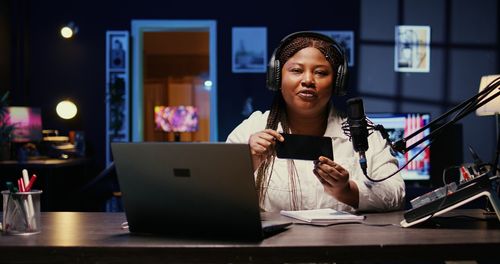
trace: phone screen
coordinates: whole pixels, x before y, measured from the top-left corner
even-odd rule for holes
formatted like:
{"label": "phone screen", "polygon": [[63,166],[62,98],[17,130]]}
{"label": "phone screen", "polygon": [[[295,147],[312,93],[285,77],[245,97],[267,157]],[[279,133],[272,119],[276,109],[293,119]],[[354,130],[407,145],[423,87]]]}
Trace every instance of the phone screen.
{"label": "phone screen", "polygon": [[284,142],[277,141],[276,148],[277,157],[284,159],[316,160],[321,156],[325,156],[333,160],[333,152],[332,141],[330,137],[323,137],[303,135],[280,133],[284,138]]}

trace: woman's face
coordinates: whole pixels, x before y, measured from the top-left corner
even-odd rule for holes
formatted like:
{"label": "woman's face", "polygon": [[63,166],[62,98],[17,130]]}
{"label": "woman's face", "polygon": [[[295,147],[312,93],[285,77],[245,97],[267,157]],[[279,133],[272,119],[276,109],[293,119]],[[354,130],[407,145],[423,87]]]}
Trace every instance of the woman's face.
{"label": "woman's face", "polygon": [[310,46],[299,51],[284,64],[282,71],[282,82],[281,91],[287,106],[288,111],[303,115],[316,115],[324,112],[332,94],[334,74],[332,67],[323,54],[317,49]]}

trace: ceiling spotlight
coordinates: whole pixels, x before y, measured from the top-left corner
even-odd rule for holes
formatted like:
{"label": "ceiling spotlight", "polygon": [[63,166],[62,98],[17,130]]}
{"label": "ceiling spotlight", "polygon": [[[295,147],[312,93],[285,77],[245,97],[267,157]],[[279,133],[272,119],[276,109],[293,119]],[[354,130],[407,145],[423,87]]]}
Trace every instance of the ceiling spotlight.
{"label": "ceiling spotlight", "polygon": [[72,37],[76,34],[78,33],[78,27],[73,23],[75,22],[69,22],[67,25],[61,28],[60,32],[63,38],[64,38],[68,39]]}

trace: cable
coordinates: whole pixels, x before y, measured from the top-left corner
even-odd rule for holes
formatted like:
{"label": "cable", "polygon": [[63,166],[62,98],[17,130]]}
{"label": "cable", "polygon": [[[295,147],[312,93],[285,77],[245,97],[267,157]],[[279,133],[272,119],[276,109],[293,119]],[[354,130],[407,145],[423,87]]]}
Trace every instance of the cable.
{"label": "cable", "polygon": [[[374,179],[367,175],[366,168],[362,169],[364,176],[369,180],[373,182],[381,182],[386,180],[390,178],[398,173],[402,170],[411,162],[417,157],[426,149],[428,148],[433,141],[432,138],[429,143],[416,154],[412,157],[401,167],[393,173],[388,176],[381,179]],[[395,151],[393,146],[389,138],[389,136],[383,125],[376,125],[369,119],[365,117],[367,124],[367,129],[369,133],[368,136],[374,133],[375,130],[379,131],[384,139],[385,139],[388,145]],[[341,127],[345,135],[351,138],[349,126],[348,122],[343,122]]]}
{"label": "cable", "polygon": [[307,225],[321,227],[335,226],[339,225],[358,224],[362,225],[378,227],[393,226],[400,227],[399,225],[391,224],[375,224],[367,223],[360,221],[343,221],[343,222],[323,223],[316,223],[298,222],[294,222],[294,225]]}
{"label": "cable", "polygon": [[434,140],[430,140],[429,144],[428,144],[424,147],[412,157],[401,167],[393,173],[390,175],[381,179],[374,179],[370,177],[365,173],[365,177],[371,181],[374,182],[381,182],[386,180],[390,178],[398,173],[403,169],[412,161],[417,157],[426,149],[430,146],[433,141]]}
{"label": "cable", "polygon": [[445,195],[443,198],[436,211],[431,214],[429,218],[432,218],[436,212],[439,212],[443,207],[447,199],[448,195],[448,185],[446,182],[446,172],[452,169],[460,169],[461,166],[451,166],[443,170],[443,177],[442,175],[443,184],[445,188]]}
{"label": "cable", "polygon": [[443,170],[442,179],[444,187],[445,185],[446,187],[448,183],[446,181],[446,172],[452,169],[460,169],[461,166],[451,166]]}

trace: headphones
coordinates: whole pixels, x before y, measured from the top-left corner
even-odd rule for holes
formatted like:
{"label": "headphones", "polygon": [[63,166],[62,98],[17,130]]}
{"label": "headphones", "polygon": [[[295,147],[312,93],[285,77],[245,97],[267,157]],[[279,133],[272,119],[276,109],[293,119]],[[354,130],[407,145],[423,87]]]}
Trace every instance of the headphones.
{"label": "headphones", "polygon": [[319,39],[331,44],[334,49],[340,54],[343,59],[343,61],[338,67],[334,82],[334,95],[345,95],[347,91],[346,82],[348,72],[348,68],[347,59],[345,55],[344,49],[334,40],[326,35],[315,32],[309,31],[301,31],[290,34],[281,40],[279,45],[274,51],[268,64],[267,71],[267,76],[266,83],[268,88],[273,91],[278,91],[281,87],[281,71],[282,63],[276,58],[281,52],[283,47],[298,37],[311,37]]}

